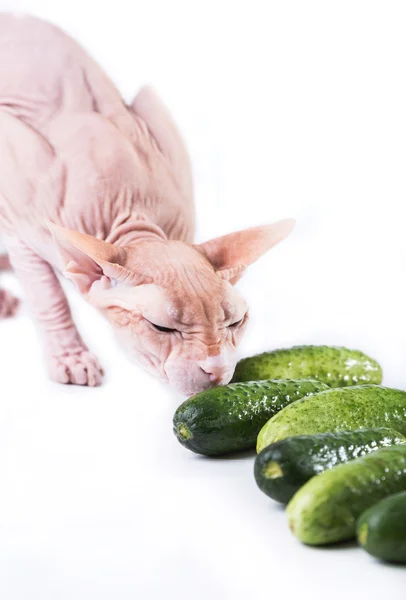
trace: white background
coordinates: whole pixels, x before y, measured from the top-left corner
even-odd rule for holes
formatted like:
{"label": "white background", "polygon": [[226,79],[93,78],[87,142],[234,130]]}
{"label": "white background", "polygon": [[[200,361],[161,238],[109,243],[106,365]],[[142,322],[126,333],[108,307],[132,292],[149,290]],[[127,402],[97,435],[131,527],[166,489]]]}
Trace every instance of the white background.
{"label": "white background", "polygon": [[[195,174],[199,241],[240,228],[294,215],[299,223],[291,238],[253,266],[238,286],[251,305],[252,323],[241,348],[241,355],[295,343],[334,343],[363,349],[382,362],[386,384],[406,388],[406,244],[404,212],[406,193],[406,15],[403,2],[347,1],[178,1],[138,0],[113,2],[0,0],[0,9],[26,11],[58,23],[79,39],[106,69],[128,101],[143,83],[153,83],[173,112],[190,148]],[[283,511],[257,491],[252,475],[253,455],[231,460],[208,460],[190,454],[178,444],[171,430],[172,413],[182,399],[127,362],[116,346],[106,324],[72,292],[72,305],[82,332],[107,369],[106,385],[98,389],[67,388],[47,381],[34,328],[24,310],[17,319],[0,324],[1,397],[0,402],[0,597],[5,600],[222,599],[271,598],[405,598],[406,575],[403,569],[379,564],[354,546],[321,550],[302,547],[289,533]],[[8,288],[19,289],[10,274],[3,278]]]}

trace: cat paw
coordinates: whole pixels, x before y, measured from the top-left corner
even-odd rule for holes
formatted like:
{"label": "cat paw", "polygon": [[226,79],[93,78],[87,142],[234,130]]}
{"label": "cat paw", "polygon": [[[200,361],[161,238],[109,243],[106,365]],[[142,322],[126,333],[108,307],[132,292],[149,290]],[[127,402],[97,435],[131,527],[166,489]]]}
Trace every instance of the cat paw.
{"label": "cat paw", "polygon": [[80,385],[92,387],[99,386],[102,382],[104,372],[95,356],[87,350],[82,350],[74,352],[51,356],[48,360],[48,368],[51,379],[60,383]]}
{"label": "cat paw", "polygon": [[17,311],[20,301],[19,299],[6,290],[0,288],[0,319],[9,318],[14,316]]}

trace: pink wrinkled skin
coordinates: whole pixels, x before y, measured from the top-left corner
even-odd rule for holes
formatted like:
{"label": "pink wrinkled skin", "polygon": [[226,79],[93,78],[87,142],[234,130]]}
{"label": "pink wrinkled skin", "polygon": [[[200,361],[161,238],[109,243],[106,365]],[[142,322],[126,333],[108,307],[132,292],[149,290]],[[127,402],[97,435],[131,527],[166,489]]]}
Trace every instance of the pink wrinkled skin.
{"label": "pink wrinkled skin", "polygon": [[[94,386],[101,384],[103,372],[96,358],[88,350],[74,324],[66,298],[56,274],[62,272],[88,301],[105,315],[130,357],[183,393],[190,394],[230,380],[235,366],[236,349],[247,323],[247,306],[233,286],[248,266],[291,232],[293,220],[233,233],[200,245],[193,245],[194,211],[191,168],[187,152],[172,117],[151,88],[143,88],[128,107],[108,77],[72,39],[55,27],[34,18],[4,14],[0,18],[0,229],[12,264],[44,340],[50,378],[60,382]],[[4,289],[0,293],[0,317],[13,316],[18,302]],[[8,261],[3,258],[1,263],[6,269]]]}

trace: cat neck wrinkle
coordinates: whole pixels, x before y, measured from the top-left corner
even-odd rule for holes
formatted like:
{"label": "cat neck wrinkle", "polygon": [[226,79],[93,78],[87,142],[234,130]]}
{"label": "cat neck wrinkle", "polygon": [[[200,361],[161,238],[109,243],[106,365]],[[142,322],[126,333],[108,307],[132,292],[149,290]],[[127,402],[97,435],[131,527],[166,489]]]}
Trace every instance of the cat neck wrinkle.
{"label": "cat neck wrinkle", "polygon": [[114,227],[104,241],[120,246],[128,246],[140,240],[148,239],[153,240],[159,240],[166,241],[167,237],[164,232],[159,226],[148,220],[148,218],[144,215],[129,219],[124,222]]}

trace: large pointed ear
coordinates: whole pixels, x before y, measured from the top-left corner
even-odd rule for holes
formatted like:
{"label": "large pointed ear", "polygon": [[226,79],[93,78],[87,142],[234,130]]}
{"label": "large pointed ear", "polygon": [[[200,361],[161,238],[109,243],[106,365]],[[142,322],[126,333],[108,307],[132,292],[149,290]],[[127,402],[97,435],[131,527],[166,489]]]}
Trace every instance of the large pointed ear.
{"label": "large pointed ear", "polygon": [[286,238],[292,230],[295,224],[294,219],[287,219],[270,225],[255,227],[233,233],[217,238],[211,240],[203,244],[194,246],[198,251],[206,257],[221,277],[235,284],[245,271],[246,267],[254,262],[274,246]]}
{"label": "large pointed ear", "polygon": [[189,156],[184,142],[180,133],[174,121],[167,108],[155,92],[150,86],[145,86],[140,89],[129,108],[132,112],[143,120],[157,143],[159,148],[169,161],[171,163],[176,182],[185,198],[191,199],[193,195],[192,173]]}
{"label": "large pointed ear", "polygon": [[62,261],[65,276],[74,282],[76,286],[82,294],[87,294],[95,281],[100,280],[104,277],[106,284],[116,281],[124,282],[133,285],[146,282],[143,278],[125,267],[127,254],[124,248],[110,244],[92,236],[48,223],[54,242],[59,251]]}

